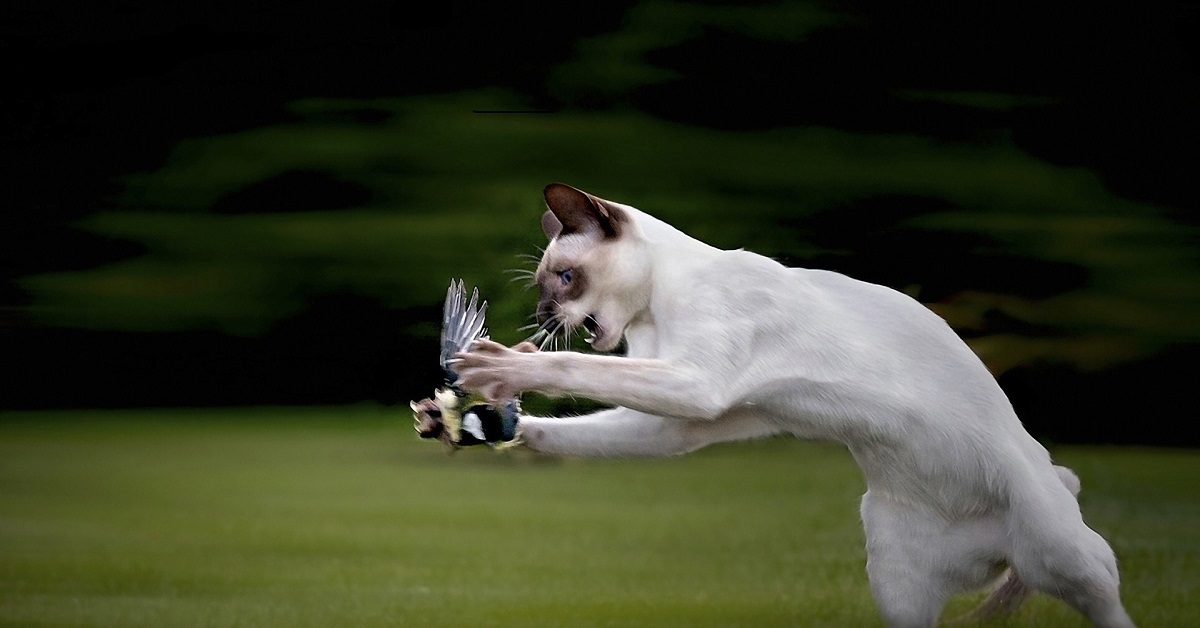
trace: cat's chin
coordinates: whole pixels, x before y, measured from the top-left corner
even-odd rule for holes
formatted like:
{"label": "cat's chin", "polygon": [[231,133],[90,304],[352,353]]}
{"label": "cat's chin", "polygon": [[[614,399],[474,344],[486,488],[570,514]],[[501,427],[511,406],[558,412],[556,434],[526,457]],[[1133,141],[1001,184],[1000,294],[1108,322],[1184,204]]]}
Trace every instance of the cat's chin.
{"label": "cat's chin", "polygon": [[607,328],[601,324],[595,315],[588,315],[581,324],[588,336],[584,341],[597,351],[604,352],[612,351],[619,340],[619,334],[611,334]]}
{"label": "cat's chin", "polygon": [[613,351],[616,347],[619,341],[619,336],[615,341],[608,337],[602,336],[591,339],[587,339],[587,341],[595,351],[605,353]]}

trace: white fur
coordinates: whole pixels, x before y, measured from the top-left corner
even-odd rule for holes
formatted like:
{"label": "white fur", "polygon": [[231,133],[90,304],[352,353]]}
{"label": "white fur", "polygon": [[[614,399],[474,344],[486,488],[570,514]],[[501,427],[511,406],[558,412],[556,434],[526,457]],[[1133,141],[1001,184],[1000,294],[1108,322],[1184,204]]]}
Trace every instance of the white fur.
{"label": "white fur", "polygon": [[596,346],[610,350],[624,332],[628,357],[562,352],[524,353],[486,342],[455,365],[464,384],[497,400],[524,390],[592,398],[619,407],[585,416],[566,418],[521,417],[523,437],[529,447],[546,452],[575,455],[669,455],[691,451],[712,443],[782,434],[844,443],[863,470],[868,489],[860,504],[868,555],[867,570],[878,609],[889,626],[934,626],[948,597],[995,581],[1009,564],[1011,587],[1027,585],[1066,600],[1098,626],[1132,626],[1119,600],[1116,561],[1107,543],[1083,522],[1075,495],[1079,480],[1067,469],[1053,465],[1047,451],[1025,431],[1002,390],[978,358],[941,318],[904,294],[828,271],[789,268],[751,252],[714,249],[631,207],[611,203],[624,213],[620,238],[575,233],[552,240],[542,263],[574,263],[589,276],[587,295],[561,306],[562,315],[574,326],[593,313],[605,331]]}

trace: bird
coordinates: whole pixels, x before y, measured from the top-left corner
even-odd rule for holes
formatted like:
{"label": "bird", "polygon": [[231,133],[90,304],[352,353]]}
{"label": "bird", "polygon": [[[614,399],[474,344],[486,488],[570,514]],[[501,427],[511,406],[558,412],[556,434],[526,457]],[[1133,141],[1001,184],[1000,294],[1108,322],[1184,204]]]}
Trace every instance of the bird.
{"label": "bird", "polygon": [[496,407],[456,385],[459,376],[453,370],[453,356],[469,350],[476,341],[489,338],[485,322],[487,301],[480,301],[478,288],[473,289],[468,303],[464,281],[451,279],[444,303],[439,364],[446,375],[443,385],[436,389],[432,397],[409,403],[414,416],[414,427],[421,439],[438,439],[452,452],[460,447],[483,444],[498,449],[519,445],[519,399],[513,398]]}

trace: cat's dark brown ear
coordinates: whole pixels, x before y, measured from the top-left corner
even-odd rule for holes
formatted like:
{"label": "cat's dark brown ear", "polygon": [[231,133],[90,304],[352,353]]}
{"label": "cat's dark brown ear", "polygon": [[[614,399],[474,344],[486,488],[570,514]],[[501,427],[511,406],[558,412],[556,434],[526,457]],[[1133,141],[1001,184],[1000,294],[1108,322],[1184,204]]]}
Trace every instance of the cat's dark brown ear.
{"label": "cat's dark brown ear", "polygon": [[550,215],[559,222],[559,228],[555,236],[550,236],[551,229],[547,227],[547,216],[543,216],[543,228],[552,239],[557,236],[577,233],[594,234],[605,239],[619,237],[623,224],[628,218],[624,211],[614,204],[564,184],[556,183],[547,186],[543,192]]}
{"label": "cat's dark brown ear", "polygon": [[543,213],[541,221],[542,228],[548,240],[552,240],[562,232],[563,225],[552,211],[548,210]]}

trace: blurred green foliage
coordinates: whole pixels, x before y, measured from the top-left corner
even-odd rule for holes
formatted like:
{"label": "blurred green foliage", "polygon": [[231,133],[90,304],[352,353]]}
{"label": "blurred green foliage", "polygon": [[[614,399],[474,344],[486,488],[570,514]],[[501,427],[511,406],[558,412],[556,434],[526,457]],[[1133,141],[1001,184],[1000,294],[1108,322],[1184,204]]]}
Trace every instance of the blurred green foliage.
{"label": "blurred green foliage", "polygon": [[[310,99],[292,103],[290,121],[231,134],[183,141],[161,169],[129,176],[116,209],[95,213],[80,224],[95,233],[142,244],[146,255],[96,268],[31,276],[22,285],[35,296],[31,312],[51,324],[125,330],[216,329],[245,336],[261,333],[324,293],[348,293],[372,297],[393,308],[438,304],[451,277],[463,277],[493,303],[489,322],[496,338],[515,343],[536,297],[509,284],[504,269],[528,265],[518,256],[538,253],[542,186],[560,180],[607,198],[633,204],[720,248],[742,247],[802,265],[813,258],[869,254],[872,240],[852,237],[859,223],[835,220],[843,209],[878,198],[913,198],[927,205],[881,228],[924,235],[884,264],[900,266],[933,257],[930,274],[938,274],[938,250],[922,248],[928,240],[981,242],[966,254],[999,251],[1036,261],[1085,268],[1083,284],[1047,296],[997,292],[962,276],[928,301],[956,327],[977,337],[972,343],[996,371],[1042,357],[1091,368],[1150,354],[1168,343],[1200,340],[1200,283],[1192,230],[1170,221],[1158,208],[1116,197],[1089,171],[1055,166],[1025,154],[1003,135],[972,144],[935,141],[918,135],[853,133],[813,127],[733,132],[680,125],[628,110],[540,113],[477,113],[527,109],[530,105],[511,92],[495,90],[387,100]],[[983,319],[998,313],[1028,325],[1054,329],[1053,334],[988,333]],[[318,178],[318,190],[333,189],[329,199],[288,188],[296,172]],[[831,245],[822,225],[851,234],[845,247]],[[895,287],[923,297],[920,277]],[[436,320],[412,333],[436,335]],[[945,259],[947,274],[962,260]]]}

